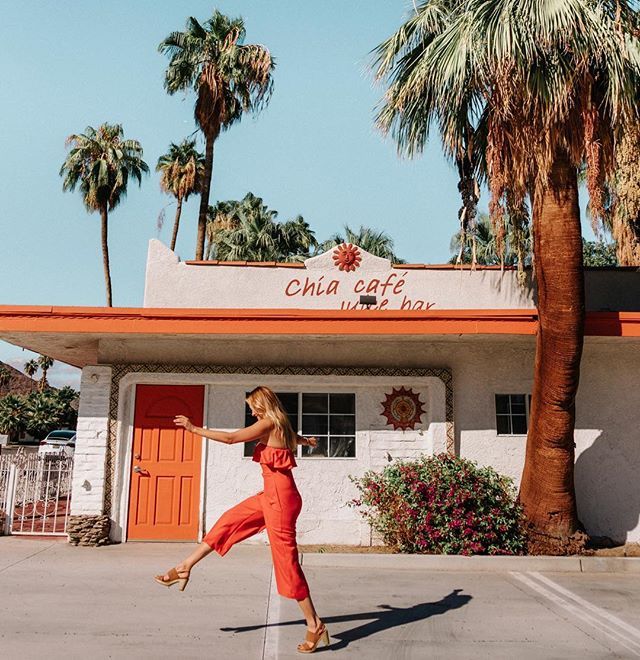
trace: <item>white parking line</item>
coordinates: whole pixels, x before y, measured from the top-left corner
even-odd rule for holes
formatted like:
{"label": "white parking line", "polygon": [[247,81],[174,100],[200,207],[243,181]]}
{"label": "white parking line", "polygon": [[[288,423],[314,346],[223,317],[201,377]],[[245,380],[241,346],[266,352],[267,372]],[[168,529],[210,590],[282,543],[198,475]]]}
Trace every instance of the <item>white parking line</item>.
{"label": "white parking line", "polygon": [[537,572],[532,572],[531,575],[566,597],[571,599],[586,609],[592,611],[598,616],[606,619],[616,626],[623,629],[640,642],[640,630],[601,608],[584,599],[576,594],[558,584],[547,577]]}
{"label": "white parking line", "polygon": [[278,595],[277,590],[274,571],[272,570],[270,581],[269,592],[267,604],[266,621],[262,659],[265,660],[277,660],[279,653],[279,628],[278,624],[280,621],[280,599]]}
{"label": "white parking line", "polygon": [[[640,657],[640,631],[602,609],[583,599],[538,573],[525,573],[510,572],[512,576],[553,603],[589,625],[632,653],[636,657]],[[540,580],[541,584],[535,580]]]}

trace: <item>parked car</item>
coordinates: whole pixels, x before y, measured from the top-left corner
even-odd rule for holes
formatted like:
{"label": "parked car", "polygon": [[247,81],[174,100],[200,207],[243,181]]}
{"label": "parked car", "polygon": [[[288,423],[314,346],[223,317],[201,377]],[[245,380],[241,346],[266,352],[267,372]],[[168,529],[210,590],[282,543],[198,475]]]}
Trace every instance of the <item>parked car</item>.
{"label": "parked car", "polygon": [[53,430],[39,443],[38,454],[61,454],[69,456],[73,455],[75,449],[76,431],[68,429]]}

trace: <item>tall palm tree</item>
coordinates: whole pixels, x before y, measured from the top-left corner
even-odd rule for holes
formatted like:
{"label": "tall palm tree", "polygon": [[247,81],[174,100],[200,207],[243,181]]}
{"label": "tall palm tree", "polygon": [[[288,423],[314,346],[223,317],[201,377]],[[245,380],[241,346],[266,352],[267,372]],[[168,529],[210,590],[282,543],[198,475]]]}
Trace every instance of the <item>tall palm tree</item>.
{"label": "tall palm tree", "polygon": [[614,172],[608,184],[608,212],[605,218],[605,223],[616,243],[616,256],[619,264],[629,266],[640,266],[640,177],[638,177],[638,163],[640,159],[640,125],[631,125],[616,146]]}
{"label": "tall palm tree", "polygon": [[161,172],[160,186],[164,193],[173,195],[176,199],[177,206],[170,248],[173,252],[176,243],[183,202],[187,201],[191,194],[200,192],[205,170],[204,157],[195,147],[195,140],[184,139],[180,144],[171,143],[168,152],[159,157],[155,171]]}
{"label": "tall palm tree", "polygon": [[614,153],[626,130],[638,121],[639,62],[638,15],[625,0],[464,0],[423,0],[409,20],[376,50],[376,76],[389,85],[376,117],[380,128],[394,137],[401,152],[412,155],[422,152],[432,127],[437,127],[448,156],[457,164],[467,163],[475,175],[484,175],[489,183],[491,221],[503,236],[505,215],[520,211],[529,194],[533,213],[533,249],[538,287],[538,312],[539,316],[530,423],[520,497],[531,528],[532,548],[552,552],[569,551],[584,540],[577,517],[573,475],[574,459],[575,398],[578,387],[584,328],[584,287],[582,265],[582,243],[577,181],[578,167],[585,163],[592,214],[602,217],[604,180],[613,173]]}
{"label": "tall palm tree", "polygon": [[49,370],[54,364],[54,360],[49,357],[44,355],[40,355],[37,359],[37,363],[42,372],[39,389],[42,391],[48,385],[47,380],[47,374]]}
{"label": "tall palm tree", "polygon": [[165,78],[165,88],[169,94],[192,89],[196,92],[195,119],[205,138],[205,170],[202,184],[195,257],[199,260],[203,258],[208,207],[213,164],[214,144],[220,133],[240,120],[244,112],[256,112],[268,102],[272,89],[272,72],[274,68],[274,61],[269,52],[263,45],[244,45],[245,27],[242,18],[232,19],[215,10],[212,17],[202,25],[192,16],[187,20],[185,32],[172,32],[159,44],[159,51],[170,56]]}
{"label": "tall palm tree", "polygon": [[90,213],[96,211],[100,213],[101,221],[101,236],[107,305],[112,307],[112,293],[108,246],[108,213],[116,207],[126,196],[129,177],[134,177],[140,186],[143,174],[149,171],[146,163],[142,159],[143,151],[139,141],[124,139],[122,125],[105,123],[95,129],[89,125],[83,134],[72,134],[67,139],[66,144],[71,147],[66,159],[60,169],[60,174],[63,178],[63,191],[73,191],[79,187],[86,210]]}
{"label": "tall palm tree", "polygon": [[345,243],[351,243],[357,245],[369,253],[379,257],[389,259],[395,263],[403,263],[405,262],[394,254],[394,242],[390,235],[383,231],[379,231],[369,227],[362,226],[356,231],[345,224],[343,232],[338,232],[319,245],[318,252],[325,252],[335,246]]}
{"label": "tall palm tree", "polygon": [[207,254],[224,261],[246,260],[251,261],[300,261],[309,257],[311,248],[316,246],[315,234],[301,216],[282,223],[277,221],[277,211],[268,208],[260,197],[249,193],[240,201],[232,200],[221,202],[214,208],[207,233],[210,239]]}
{"label": "tall palm tree", "polygon": [[33,378],[35,374],[36,374],[40,367],[38,361],[35,359],[27,361],[24,365],[24,371],[27,376],[31,379],[31,386],[33,389]]}

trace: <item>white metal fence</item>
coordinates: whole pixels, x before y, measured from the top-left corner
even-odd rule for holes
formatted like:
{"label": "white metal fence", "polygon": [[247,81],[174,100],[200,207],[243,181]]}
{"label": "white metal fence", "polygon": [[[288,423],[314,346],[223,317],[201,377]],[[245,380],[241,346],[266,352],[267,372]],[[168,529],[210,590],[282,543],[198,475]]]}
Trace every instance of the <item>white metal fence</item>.
{"label": "white metal fence", "polygon": [[64,455],[44,454],[27,454],[21,452],[12,456],[0,456],[0,533],[24,535],[65,535],[70,509],[73,458]]}

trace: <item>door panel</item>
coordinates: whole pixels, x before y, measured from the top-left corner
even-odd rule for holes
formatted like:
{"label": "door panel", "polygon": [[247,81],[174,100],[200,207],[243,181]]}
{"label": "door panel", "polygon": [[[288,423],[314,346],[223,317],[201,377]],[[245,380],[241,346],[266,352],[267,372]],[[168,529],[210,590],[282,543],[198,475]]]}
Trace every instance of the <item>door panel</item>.
{"label": "door panel", "polygon": [[186,415],[197,427],[203,425],[204,386],[137,385],[136,392],[128,528],[128,540],[197,540],[200,500],[201,438],[173,425],[173,418],[177,415]]}

